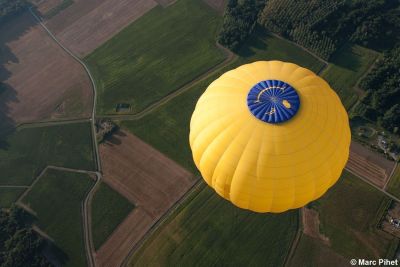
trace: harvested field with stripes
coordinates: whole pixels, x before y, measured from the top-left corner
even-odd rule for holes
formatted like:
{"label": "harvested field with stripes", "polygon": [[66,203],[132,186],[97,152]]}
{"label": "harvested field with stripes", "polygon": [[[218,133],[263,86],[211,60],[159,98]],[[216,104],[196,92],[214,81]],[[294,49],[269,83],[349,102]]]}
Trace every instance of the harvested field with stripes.
{"label": "harvested field with stripes", "polygon": [[99,266],[119,266],[130,251],[146,234],[153,225],[193,186],[197,179],[193,175],[165,156],[133,135],[120,130],[108,141],[104,144],[100,146],[100,153],[102,162],[104,177],[104,181],[115,190],[135,204],[135,208],[110,236],[97,252],[96,259]]}
{"label": "harvested field with stripes", "polygon": [[[86,118],[90,116],[92,99],[92,88],[88,77],[82,66],[72,58],[55,42],[51,39],[46,31],[38,25],[30,13],[27,12],[1,25],[0,30],[0,48],[1,52],[0,61],[0,82],[4,83],[4,88],[0,88],[0,113],[9,117],[16,123],[30,122],[40,120],[71,117],[76,118]],[[0,125],[4,124],[2,119]]]}
{"label": "harvested field with stripes", "polygon": [[82,57],[88,54],[112,37],[126,26],[140,17],[158,4],[153,0],[74,0],[74,3],[50,19],[46,21],[46,25],[57,37],[62,43],[76,54]]}
{"label": "harvested field with stripes", "polygon": [[351,143],[350,154],[349,159],[346,168],[351,172],[359,176],[363,177],[379,187],[383,188],[387,181],[394,167],[395,163],[386,159],[381,155],[366,148],[360,144],[353,142]]}

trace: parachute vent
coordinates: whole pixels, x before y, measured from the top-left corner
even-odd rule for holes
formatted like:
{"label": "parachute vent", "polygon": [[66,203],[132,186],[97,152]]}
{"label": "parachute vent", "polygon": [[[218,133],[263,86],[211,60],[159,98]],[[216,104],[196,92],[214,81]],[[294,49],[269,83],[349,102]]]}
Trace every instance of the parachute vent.
{"label": "parachute vent", "polygon": [[297,112],[300,106],[300,99],[295,89],[285,82],[278,80],[264,80],[253,86],[249,92],[247,98],[247,104],[250,111],[255,117],[265,122],[275,124],[284,122],[290,120]]}

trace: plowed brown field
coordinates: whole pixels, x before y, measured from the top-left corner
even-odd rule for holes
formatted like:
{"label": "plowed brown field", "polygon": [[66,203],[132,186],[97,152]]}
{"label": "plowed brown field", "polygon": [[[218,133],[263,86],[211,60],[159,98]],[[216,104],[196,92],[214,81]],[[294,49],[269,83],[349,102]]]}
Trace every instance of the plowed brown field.
{"label": "plowed brown field", "polygon": [[135,209],[113,233],[97,252],[96,259],[99,266],[119,266],[130,251],[145,235],[149,230],[196,182],[196,178],[190,173],[168,158],[135,136],[125,132],[118,132],[111,140],[100,146],[100,153],[102,162],[104,177],[104,181],[135,204]]}
{"label": "plowed brown field", "polygon": [[76,54],[80,56],[85,56],[99,46],[109,39],[129,24],[158,4],[153,0],[74,0],[74,3],[46,22],[46,26],[53,32],[62,43]]}
{"label": "plowed brown field", "polygon": [[376,152],[372,151],[358,143],[352,142],[350,149],[350,155],[346,167],[348,170],[357,175],[363,177],[379,187],[383,188],[393,168],[395,163],[384,158],[383,156]]}
{"label": "plowed brown field", "polygon": [[36,22],[29,12],[27,12],[0,26],[0,81],[5,84],[4,88],[0,93],[0,113],[5,114],[16,123],[27,122],[55,118],[76,117],[89,117],[91,112],[92,92],[90,81],[83,67],[54,42],[42,28]]}

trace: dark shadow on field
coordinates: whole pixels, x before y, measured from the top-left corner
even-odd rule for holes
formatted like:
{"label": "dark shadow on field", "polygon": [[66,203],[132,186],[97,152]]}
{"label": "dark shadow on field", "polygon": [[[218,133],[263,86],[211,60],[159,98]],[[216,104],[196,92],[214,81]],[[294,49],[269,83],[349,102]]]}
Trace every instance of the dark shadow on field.
{"label": "dark shadow on field", "polygon": [[355,70],[362,66],[359,58],[360,54],[358,54],[354,51],[353,50],[351,45],[349,44],[345,44],[342,48],[338,49],[331,57],[329,61],[329,62],[334,64],[340,67],[345,68],[351,70]]}
{"label": "dark shadow on field", "polygon": [[107,139],[106,144],[109,145],[120,145],[122,142],[119,138],[114,135],[112,136],[111,137]]}
{"label": "dark shadow on field", "polygon": [[55,243],[51,241],[46,239],[46,244],[44,248],[43,253],[46,258],[52,265],[57,266],[65,266],[69,259],[68,255],[58,247]]}
{"label": "dark shadow on field", "polygon": [[123,137],[127,135],[123,132],[121,131],[117,131],[113,134],[115,135]]}
{"label": "dark shadow on field", "polygon": [[255,49],[264,50],[267,48],[267,44],[264,40],[270,36],[266,30],[261,28],[260,26],[256,26],[255,30],[254,31],[249,37],[245,43],[238,49],[237,54],[242,57],[250,57],[254,55],[255,55]]}
{"label": "dark shadow on field", "polygon": [[10,48],[9,43],[17,40],[38,23],[33,19],[24,19],[27,17],[32,17],[26,12],[14,16],[0,24],[0,99],[0,150],[7,150],[9,145],[8,146],[7,138],[15,131],[16,123],[10,115],[9,104],[19,102],[17,91],[8,83],[8,79],[11,78],[12,74],[7,68],[7,64],[15,64],[19,63],[18,57],[14,54]]}

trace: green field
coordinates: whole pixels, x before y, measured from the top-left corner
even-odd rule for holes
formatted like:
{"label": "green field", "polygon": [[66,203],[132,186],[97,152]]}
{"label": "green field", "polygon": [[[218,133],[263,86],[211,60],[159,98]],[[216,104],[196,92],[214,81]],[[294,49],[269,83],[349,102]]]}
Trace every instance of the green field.
{"label": "green field", "polygon": [[113,231],[124,219],[134,207],[130,202],[118,193],[111,188],[105,183],[101,183],[98,189],[95,193],[93,197],[92,204],[92,234],[94,246],[96,250],[102,245]]}
{"label": "green field", "polygon": [[201,188],[193,193],[190,200],[175,216],[171,216],[167,222],[135,253],[130,261],[129,266],[282,266],[297,230],[298,213],[294,211],[278,214],[263,214],[251,212],[237,208],[221,198],[211,189],[203,184]]}
{"label": "green field", "polygon": [[317,59],[317,58],[290,42],[269,34],[261,29],[257,29],[256,31],[242,47],[238,52],[239,58],[235,66],[260,60],[280,60],[294,63],[312,70],[317,73],[325,64]]}
{"label": "green field", "polygon": [[397,197],[400,198],[400,167],[397,165],[395,170],[393,174],[390,179],[389,183],[388,184],[387,191]]}
{"label": "green field", "polygon": [[345,172],[339,182],[332,188],[319,200],[312,203],[313,208],[317,209],[319,213],[320,223],[320,229],[323,234],[329,238],[333,250],[347,258],[392,258],[397,247],[397,242],[394,237],[378,229],[377,225],[384,212],[384,210],[390,200],[378,190],[349,173]]}
{"label": "green field", "polygon": [[349,264],[349,260],[341,256],[335,252],[328,246],[322,243],[318,240],[303,234],[301,237],[296,249],[295,253],[288,266],[295,267],[302,266],[300,267],[316,266],[333,267],[342,266],[346,266]]}
{"label": "green field", "polygon": [[7,208],[11,206],[26,189],[27,188],[16,188],[18,187],[10,188],[1,188],[0,186],[0,208]]}
{"label": "green field", "polygon": [[193,162],[188,140],[189,132],[189,122],[197,100],[211,82],[220,76],[223,72],[234,68],[245,63],[261,60],[267,60],[276,59],[286,61],[290,60],[296,63],[310,68],[317,72],[323,65],[322,63],[301,49],[287,41],[259,32],[250,39],[248,44],[238,53],[242,55],[234,62],[228,66],[195,85],[189,90],[173,99],[165,105],[161,106],[141,119],[134,121],[123,121],[122,126],[126,128],[189,170],[195,173],[197,172]]}
{"label": "green field", "polygon": [[354,89],[354,87],[357,83],[358,79],[363,75],[374,62],[379,55],[377,52],[357,45],[346,45],[334,54],[330,61],[330,63],[326,69],[322,72],[321,76],[326,79],[339,95],[346,109],[348,109],[357,101],[358,97],[357,93]]}
{"label": "green field", "polygon": [[45,127],[21,129],[15,132],[7,138],[5,147],[0,149],[0,185],[29,185],[34,178],[48,165],[53,165],[65,167],[89,170],[93,170],[94,164],[92,148],[91,131],[89,122]]}
{"label": "green field", "polygon": [[53,170],[48,170],[38,181],[27,195],[22,200],[23,203],[31,208],[36,214],[38,226],[53,239],[55,243],[67,256],[63,265],[73,267],[86,266],[86,259],[84,247],[82,216],[82,202],[91,186],[94,184],[94,180],[91,179],[85,174],[65,172]]}
{"label": "green field", "polygon": [[215,44],[215,38],[223,19],[202,1],[194,0],[180,0],[167,8],[157,6],[127,27],[87,57],[85,59],[94,75],[99,92],[97,108],[99,113],[104,114],[115,113],[115,108],[118,103],[126,103],[131,105],[131,112],[135,113],[142,110],[150,104],[156,101],[190,81],[213,66],[223,61],[225,57],[223,52],[218,49]]}

